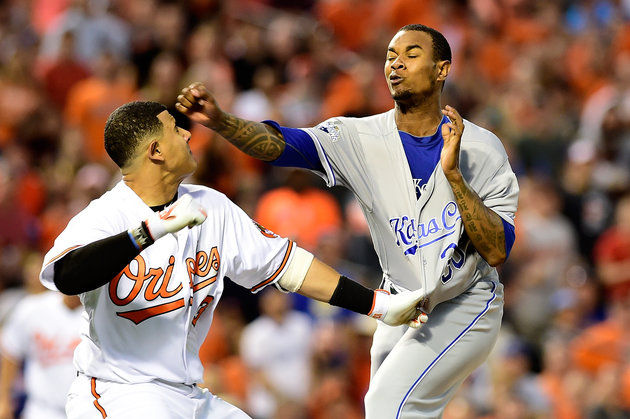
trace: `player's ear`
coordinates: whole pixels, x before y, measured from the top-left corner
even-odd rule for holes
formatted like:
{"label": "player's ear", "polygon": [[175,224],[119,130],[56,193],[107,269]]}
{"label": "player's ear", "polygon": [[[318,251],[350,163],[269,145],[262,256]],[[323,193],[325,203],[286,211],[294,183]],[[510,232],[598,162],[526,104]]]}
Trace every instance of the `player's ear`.
{"label": "player's ear", "polygon": [[155,140],[154,140],[150,142],[150,143],[147,150],[148,156],[150,160],[156,162],[160,162],[164,160],[164,158],[162,152],[161,154],[159,141]]}
{"label": "player's ear", "polygon": [[445,81],[450,71],[451,66],[451,62],[447,60],[443,60],[445,61],[440,61],[437,63],[438,73],[437,81]]}

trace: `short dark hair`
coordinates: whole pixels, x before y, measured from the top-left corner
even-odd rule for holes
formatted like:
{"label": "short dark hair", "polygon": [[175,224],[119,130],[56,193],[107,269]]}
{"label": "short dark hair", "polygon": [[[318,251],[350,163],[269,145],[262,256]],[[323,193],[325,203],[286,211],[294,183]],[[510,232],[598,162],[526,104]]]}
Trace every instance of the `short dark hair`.
{"label": "short dark hair", "polygon": [[450,46],[444,35],[435,29],[421,24],[409,24],[400,28],[398,32],[405,31],[417,31],[424,32],[430,35],[432,39],[432,43],[434,54],[434,59],[437,61],[452,61],[452,55]]}
{"label": "short dark hair", "polygon": [[161,135],[163,128],[163,123],[156,117],[161,113],[168,109],[162,104],[157,102],[147,101],[136,101],[125,104],[119,107],[110,114],[106,123],[104,133],[104,143],[105,149],[112,160],[121,168],[125,167],[134,155],[139,145],[148,137]]}

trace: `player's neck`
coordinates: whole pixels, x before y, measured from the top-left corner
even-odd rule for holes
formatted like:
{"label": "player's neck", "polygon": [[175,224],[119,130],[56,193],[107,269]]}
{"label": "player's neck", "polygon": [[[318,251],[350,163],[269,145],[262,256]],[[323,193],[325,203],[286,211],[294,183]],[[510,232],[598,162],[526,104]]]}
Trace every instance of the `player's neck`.
{"label": "player's neck", "polygon": [[430,104],[411,107],[406,107],[397,103],[395,107],[395,120],[398,129],[406,132],[412,135],[420,137],[428,136],[434,134],[442,119],[443,115],[440,108],[440,102]]}
{"label": "player's neck", "polygon": [[134,172],[124,173],[122,178],[126,185],[132,189],[142,200],[146,204],[151,207],[162,205],[170,201],[177,192],[181,179],[173,179],[162,173],[149,173],[146,171],[132,171]]}

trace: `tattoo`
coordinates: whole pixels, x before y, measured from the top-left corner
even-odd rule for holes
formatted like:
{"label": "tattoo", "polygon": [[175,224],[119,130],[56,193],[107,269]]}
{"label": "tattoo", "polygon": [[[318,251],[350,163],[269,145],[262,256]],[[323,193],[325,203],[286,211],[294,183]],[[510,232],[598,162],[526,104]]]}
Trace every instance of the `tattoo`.
{"label": "tattoo", "polygon": [[271,127],[266,124],[249,121],[227,114],[226,118],[222,126],[215,129],[218,133],[239,149],[252,157],[266,161],[270,161],[274,160],[280,156],[284,150],[285,142],[281,134]]}
{"label": "tattoo", "polygon": [[479,196],[463,180],[460,182],[452,182],[451,186],[464,224],[464,228],[478,252],[488,261],[496,260],[505,258],[505,233],[501,219],[497,214],[485,206]]}

